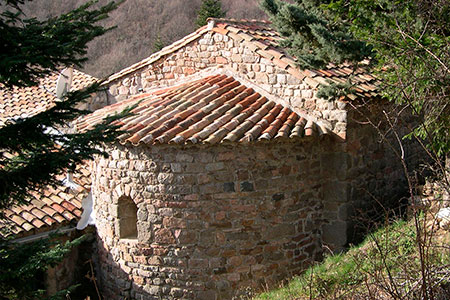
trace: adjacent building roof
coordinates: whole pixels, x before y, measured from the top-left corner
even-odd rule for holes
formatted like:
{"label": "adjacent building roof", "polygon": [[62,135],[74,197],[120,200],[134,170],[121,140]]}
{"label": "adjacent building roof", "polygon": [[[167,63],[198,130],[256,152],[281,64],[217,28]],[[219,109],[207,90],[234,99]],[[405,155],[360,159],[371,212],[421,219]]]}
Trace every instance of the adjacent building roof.
{"label": "adjacent building roof", "polygon": [[[11,235],[23,237],[62,227],[77,222],[82,214],[82,209],[81,201],[87,194],[91,184],[90,173],[90,169],[86,163],[78,167],[77,171],[74,175],[74,180],[80,187],[76,190],[72,190],[68,187],[61,185],[54,187],[50,186],[41,191],[37,191],[33,193],[33,198],[28,200],[28,204],[16,206],[2,211],[6,218],[0,221],[0,235],[5,236]],[[60,176],[59,180],[65,179]]]}
{"label": "adjacent building roof", "polygon": [[[81,215],[81,201],[87,195],[87,190],[90,186],[90,170],[87,165],[80,165],[77,172],[74,176],[74,181],[81,186],[80,190],[74,193],[70,192],[68,188],[62,185],[55,187],[50,186],[39,192],[33,193],[33,198],[29,200],[29,204],[17,206],[2,211],[6,217],[0,224],[0,235],[7,235],[12,234],[18,237],[26,236],[62,227],[78,220]],[[55,95],[56,83],[59,74],[55,73],[41,79],[38,86],[22,88],[16,88],[8,89],[0,84],[0,127],[4,126],[8,120],[28,117],[49,109],[57,99]],[[76,70],[74,70],[72,84],[72,89],[75,90],[83,88],[97,80],[96,78]]]}
{"label": "adjacent building roof", "polygon": [[345,83],[351,74],[352,79],[355,84],[355,95],[349,95],[349,97],[354,99],[358,97],[373,97],[378,95],[377,90],[378,82],[375,77],[368,73],[362,68],[358,68],[355,70],[348,64],[339,65],[329,64],[326,69],[314,70],[310,69],[302,70],[296,65],[296,59],[288,54],[287,50],[280,46],[280,41],[283,39],[279,33],[271,27],[271,23],[266,21],[223,19],[209,19],[209,25],[200,28],[195,32],[172,44],[164,48],[160,51],[141,61],[111,76],[107,81],[110,82],[120,78],[151,64],[185,46],[199,38],[207,32],[213,32],[225,35],[234,40],[244,45],[261,56],[271,61],[277,66],[285,70],[297,78],[304,81],[315,89],[320,84],[328,84],[328,81],[336,83]]}
{"label": "adjacent building roof", "polygon": [[187,144],[205,143],[210,144],[228,142],[246,142],[284,138],[288,139],[301,138],[305,136],[318,136],[328,133],[327,129],[305,118],[288,108],[269,100],[252,89],[247,87],[231,76],[223,75],[212,75],[202,79],[193,81],[179,86],[133,97],[127,100],[100,109],[85,117],[76,126],[82,131],[90,128],[101,121],[105,117],[121,111],[128,106],[137,105],[132,111],[135,115],[118,121],[120,129],[128,132],[119,137],[120,142],[124,143],[141,144],[160,144],[164,143]]}
{"label": "adjacent building roof", "polygon": [[[58,73],[54,73],[42,79],[41,79],[38,86],[26,87],[22,88],[16,87],[9,89],[0,84],[0,127],[5,125],[6,121],[21,118],[25,118],[46,110],[50,108],[57,99],[55,95],[56,85]],[[73,71],[72,90],[77,90],[87,86],[97,80],[97,79],[89,75],[76,70]]]}

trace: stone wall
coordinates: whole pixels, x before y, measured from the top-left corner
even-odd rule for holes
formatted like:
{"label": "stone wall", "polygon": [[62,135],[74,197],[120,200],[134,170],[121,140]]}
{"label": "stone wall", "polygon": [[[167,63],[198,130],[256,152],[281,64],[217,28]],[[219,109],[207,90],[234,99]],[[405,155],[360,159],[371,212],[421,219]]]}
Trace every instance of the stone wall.
{"label": "stone wall", "polygon": [[79,109],[91,111],[95,111],[96,110],[115,103],[117,102],[116,97],[112,96],[107,90],[101,90],[97,92],[92,94],[91,95],[86,101],[79,103],[76,107]]}
{"label": "stone wall", "polygon": [[109,92],[118,102],[131,96],[157,88],[179,84],[185,77],[206,69],[213,68],[213,69],[222,68],[231,72],[242,79],[247,86],[252,87],[256,90],[260,89],[273,96],[272,100],[285,106],[289,107],[299,113],[303,112],[323,123],[334,132],[344,138],[346,129],[346,104],[339,101],[332,101],[316,98],[316,89],[307,84],[304,80],[300,80],[274,64],[269,60],[261,56],[241,43],[221,34],[209,32],[186,46],[165,56],[151,64],[109,83]]}
{"label": "stone wall", "polygon": [[78,247],[74,247],[58,265],[54,267],[49,268],[46,273],[45,281],[46,291],[48,296],[54,295],[57,292],[67,288],[77,283],[76,281],[79,277],[76,271],[77,269],[77,265],[81,263],[78,257]]}
{"label": "stone wall", "polygon": [[[330,136],[318,141],[277,142],[242,145],[188,146],[167,145],[131,147],[115,146],[108,150],[112,154],[109,159],[97,158],[94,172],[94,191],[97,212],[101,274],[101,280],[108,297],[124,297],[152,299],[160,296],[164,299],[228,299],[248,286],[255,289],[273,284],[300,272],[313,260],[319,257],[323,243],[336,252],[344,249],[348,242],[354,242],[376,216],[385,216],[385,209],[398,207],[407,189],[403,169],[394,151],[400,150],[393,133],[385,135],[387,141],[381,142],[380,134],[389,131],[385,123],[377,129],[366,122],[368,116],[375,125],[383,118],[382,104],[364,106],[363,115],[355,110],[351,110],[346,142],[338,143]],[[122,224],[119,219],[121,201],[130,198],[137,206],[137,239],[119,239]],[[406,164],[414,171],[422,157],[419,145],[406,139],[403,143]],[[405,124],[413,124],[414,120],[399,119],[398,136],[405,135]]]}
{"label": "stone wall", "polygon": [[[408,169],[408,174],[414,183],[416,179],[414,172],[418,170],[419,165],[426,160],[426,156],[420,144],[414,140],[402,139],[409,131],[406,125],[412,126],[418,122],[410,113],[403,109],[403,114],[397,114],[401,109],[385,101],[379,99],[351,109],[348,114],[347,140],[341,144],[336,144],[322,154],[322,165],[329,168],[324,168],[323,177],[324,183],[323,188],[324,218],[326,222],[323,228],[323,241],[335,250],[343,249],[348,242],[357,242],[375,221],[383,221],[387,213],[400,215],[408,192],[407,178],[400,157],[403,150],[403,156]],[[385,117],[384,111],[398,118],[391,120],[394,127],[390,126]],[[403,148],[401,148],[395,135],[394,130],[398,133]]]}
{"label": "stone wall", "polygon": [[[229,299],[249,287],[255,289],[272,285],[302,271],[315,259],[321,256],[321,227],[323,222],[321,197],[322,189],[320,152],[330,147],[327,139],[320,142],[310,141],[259,143],[244,145],[214,145],[206,147],[156,146],[127,147],[118,145],[109,148],[110,158],[98,157],[95,162],[93,191],[96,201],[100,280],[104,296],[109,299],[122,299],[126,297],[135,299]],[[120,201],[126,197],[131,198],[137,205],[137,239],[119,239],[120,223],[118,216]]]}
{"label": "stone wall", "polygon": [[[86,262],[93,256],[92,248],[94,237],[92,228],[89,227],[82,231],[71,231],[64,234],[57,238],[58,243],[64,244],[69,241],[73,241],[83,235],[87,236],[81,243],[74,247],[67,253],[60,263],[47,269],[43,281],[45,285],[46,295],[49,297],[62,290],[67,289],[72,286],[85,283],[86,267]],[[82,291],[79,287],[70,295],[76,299],[84,299],[87,294],[86,290]],[[85,284],[83,288],[87,288]]]}
{"label": "stone wall", "polygon": [[[368,123],[367,116],[376,124],[383,119],[383,109],[390,110],[385,102],[378,101],[363,108],[362,115],[347,103],[317,99],[316,89],[297,79],[247,47],[218,33],[206,33],[202,37],[146,66],[109,83],[109,91],[116,102],[141,92],[178,84],[210,72],[228,72],[269,99],[309,116],[328,127],[340,138],[333,141],[285,143],[183,147],[179,146],[126,147],[116,146],[110,149],[114,155],[109,159],[98,158],[94,175],[94,191],[97,203],[101,277],[104,289],[112,299],[119,297],[167,299],[227,299],[244,287],[258,288],[267,284],[272,284],[299,272],[320,254],[320,245],[324,243],[335,251],[341,250],[367,226],[370,217],[384,214],[383,208],[391,208],[406,191],[404,172],[391,146],[399,148],[392,133],[381,144],[379,132]],[[119,239],[121,229],[129,225],[118,222],[120,199],[131,199],[137,206],[137,239]],[[418,165],[421,152],[417,144],[404,141],[406,162],[413,169]],[[401,137],[406,125],[413,121],[404,119],[399,122]],[[388,129],[384,124],[381,131]]]}

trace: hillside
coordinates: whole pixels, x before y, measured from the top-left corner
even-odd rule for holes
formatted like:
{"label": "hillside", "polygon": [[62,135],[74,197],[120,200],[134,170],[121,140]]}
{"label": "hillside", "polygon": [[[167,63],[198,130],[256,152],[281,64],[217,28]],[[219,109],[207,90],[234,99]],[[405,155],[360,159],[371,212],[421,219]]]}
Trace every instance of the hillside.
{"label": "hillside", "polygon": [[[110,18],[103,23],[107,26],[117,25],[116,29],[93,41],[90,45],[88,55],[90,60],[85,66],[84,71],[91,75],[99,77],[107,76],[128,66],[148,56],[155,51],[154,44],[158,37],[166,45],[182,37],[195,30],[195,19],[202,0],[168,0],[164,1],[144,0],[126,0],[117,10],[112,13]],[[35,0],[25,4],[24,11],[28,17],[47,18],[69,11],[88,1],[85,0],[63,0],[59,1]],[[258,6],[259,0],[222,0],[222,5],[227,18],[266,19],[265,15]],[[99,4],[104,4],[108,0],[100,0]]]}
{"label": "hillside", "polygon": [[[325,256],[324,261],[308,269],[303,275],[294,278],[278,289],[269,290],[256,296],[252,300],[305,300],[310,299],[325,300],[329,299],[354,300],[366,299],[377,300],[385,300],[432,299],[439,300],[449,299],[450,289],[450,275],[449,268],[450,256],[448,250],[449,234],[448,229],[440,229],[436,220],[432,219],[433,229],[421,230],[422,244],[418,244],[418,236],[415,221],[424,226],[424,220],[422,216],[408,221],[398,220],[368,235],[365,241],[359,245],[351,247],[346,253]],[[426,274],[424,280],[421,274]]]}

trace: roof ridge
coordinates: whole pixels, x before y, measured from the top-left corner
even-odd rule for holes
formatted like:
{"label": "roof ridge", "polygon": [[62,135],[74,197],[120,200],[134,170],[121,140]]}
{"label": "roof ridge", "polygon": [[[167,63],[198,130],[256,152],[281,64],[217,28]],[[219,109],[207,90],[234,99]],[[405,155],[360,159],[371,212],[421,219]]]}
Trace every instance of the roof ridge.
{"label": "roof ridge", "polygon": [[[158,60],[166,55],[170,54],[176,51],[191,42],[198,38],[205,33],[212,30],[206,25],[199,28],[195,31],[163,48],[159,51],[154,53],[138,62],[113,74],[108,77],[104,84],[107,84],[113,81],[131,73],[140,69]],[[238,20],[234,19],[218,18],[208,18],[208,20],[218,21],[221,22],[225,22],[231,25],[234,24],[250,24],[262,25],[266,27],[272,23],[266,20],[258,20],[254,19],[250,20],[244,19]]]}
{"label": "roof ridge", "polygon": [[211,17],[207,19],[207,22],[211,21],[220,22],[225,22],[231,24],[244,24],[249,23],[267,26],[268,25],[272,24],[272,22],[267,20],[249,19],[244,19],[224,18],[213,18]]}

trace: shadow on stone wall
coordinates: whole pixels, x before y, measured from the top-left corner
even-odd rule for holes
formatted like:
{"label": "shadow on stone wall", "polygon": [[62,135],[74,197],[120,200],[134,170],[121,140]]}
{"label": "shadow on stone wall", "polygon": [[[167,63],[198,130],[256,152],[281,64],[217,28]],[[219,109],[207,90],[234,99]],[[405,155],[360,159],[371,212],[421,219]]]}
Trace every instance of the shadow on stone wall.
{"label": "shadow on stone wall", "polygon": [[[170,299],[197,299],[202,300],[231,299],[235,296],[249,296],[253,293],[273,288],[290,279],[285,272],[279,272],[275,276],[264,278],[265,273],[271,269],[279,267],[276,263],[266,266],[256,263],[248,268],[253,269],[260,278],[251,283],[252,275],[247,278],[236,277],[236,273],[226,274],[226,264],[227,258],[218,258],[222,266],[217,268],[210,274],[208,268],[202,269],[201,264],[206,260],[198,259],[190,259],[199,264],[200,269],[190,265],[178,264],[167,265],[169,261],[176,262],[177,258],[171,259],[169,255],[162,259],[152,254],[145,257],[145,261],[155,262],[160,260],[160,264],[166,263],[165,265],[153,266],[146,266],[136,263],[127,263],[127,265],[112,261],[111,251],[104,248],[99,241],[98,250],[100,264],[97,275],[98,283],[101,287],[101,294],[104,299],[147,299],[151,300]],[[134,251],[136,255],[140,253],[138,261],[142,261],[142,254],[149,250],[149,246],[141,245]],[[300,262],[302,270],[306,270],[313,262],[312,259]],[[248,286],[240,284],[241,278]],[[292,260],[292,266],[297,266],[296,261]],[[238,265],[237,268],[246,266]],[[276,249],[273,249],[276,257]],[[170,255],[170,250],[166,251]],[[210,280],[205,280],[206,276]]]}

